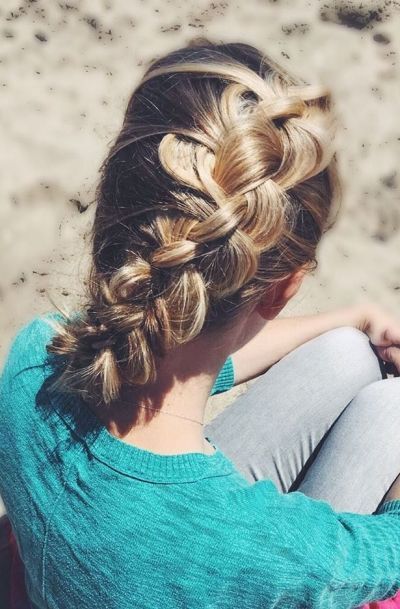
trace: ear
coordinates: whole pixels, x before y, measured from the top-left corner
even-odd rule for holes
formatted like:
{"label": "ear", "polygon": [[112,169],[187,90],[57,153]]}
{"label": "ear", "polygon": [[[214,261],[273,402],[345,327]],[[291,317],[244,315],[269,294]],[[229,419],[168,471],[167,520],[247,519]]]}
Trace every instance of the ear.
{"label": "ear", "polygon": [[275,318],[286,305],[289,300],[297,293],[299,289],[305,274],[307,273],[306,267],[302,267],[293,273],[288,277],[273,285],[273,287],[267,290],[264,297],[260,300],[255,309],[264,319],[269,320]]}

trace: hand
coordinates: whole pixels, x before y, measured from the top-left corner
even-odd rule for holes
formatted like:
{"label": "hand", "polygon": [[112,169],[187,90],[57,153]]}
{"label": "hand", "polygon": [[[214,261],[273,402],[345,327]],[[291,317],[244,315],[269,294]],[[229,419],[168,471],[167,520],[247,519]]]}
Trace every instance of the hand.
{"label": "hand", "polygon": [[367,334],[378,356],[382,359],[387,372],[396,376],[400,376],[400,319],[394,317],[389,313],[383,309],[375,305],[369,304],[359,306],[357,318],[356,327]]}

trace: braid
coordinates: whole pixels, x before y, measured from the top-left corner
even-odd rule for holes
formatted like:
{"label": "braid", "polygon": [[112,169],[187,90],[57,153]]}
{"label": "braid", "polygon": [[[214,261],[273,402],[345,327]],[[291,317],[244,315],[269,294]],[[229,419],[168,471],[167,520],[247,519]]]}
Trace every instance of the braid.
{"label": "braid", "polygon": [[313,262],[315,249],[331,213],[335,192],[335,170],[333,150],[334,119],[330,110],[330,92],[321,85],[311,86],[288,74],[254,48],[242,44],[222,45],[206,44],[194,47],[188,46],[152,63],[127,104],[123,127],[101,167],[101,177],[97,191],[97,208],[92,230],[92,257],[86,302],[81,317],[59,325],[48,350],[63,356],[66,365],[56,386],[81,395],[85,400],[108,406],[117,401],[124,386],[156,382],[157,361],[176,346],[190,341],[203,332],[222,326],[250,302],[256,302],[266,288],[303,265]]}

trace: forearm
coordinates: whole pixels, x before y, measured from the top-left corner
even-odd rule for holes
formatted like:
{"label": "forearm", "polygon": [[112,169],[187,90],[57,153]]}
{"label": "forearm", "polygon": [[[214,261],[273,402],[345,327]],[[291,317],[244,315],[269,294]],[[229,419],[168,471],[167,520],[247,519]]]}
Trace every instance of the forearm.
{"label": "forearm", "polygon": [[282,317],[267,321],[261,319],[260,328],[250,341],[232,355],[235,372],[235,384],[239,384],[257,376],[265,371],[287,354],[302,344],[329,330],[343,326],[358,327],[361,316],[361,308],[357,306],[344,307],[328,312],[312,315],[292,317]]}

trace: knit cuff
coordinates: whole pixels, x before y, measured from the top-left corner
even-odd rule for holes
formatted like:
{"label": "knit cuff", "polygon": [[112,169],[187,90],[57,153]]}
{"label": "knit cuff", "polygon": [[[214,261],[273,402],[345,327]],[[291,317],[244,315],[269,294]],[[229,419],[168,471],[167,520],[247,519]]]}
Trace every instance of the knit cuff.
{"label": "knit cuff", "polygon": [[392,500],[386,501],[382,504],[379,507],[376,511],[375,514],[387,513],[395,514],[399,516],[400,516],[400,499],[394,499]]}

